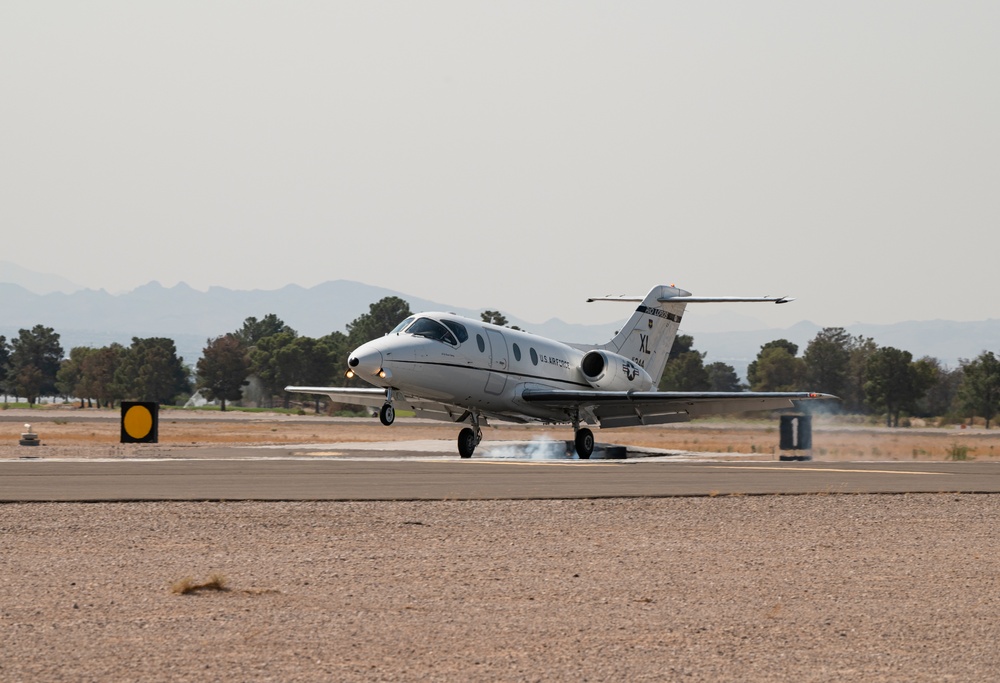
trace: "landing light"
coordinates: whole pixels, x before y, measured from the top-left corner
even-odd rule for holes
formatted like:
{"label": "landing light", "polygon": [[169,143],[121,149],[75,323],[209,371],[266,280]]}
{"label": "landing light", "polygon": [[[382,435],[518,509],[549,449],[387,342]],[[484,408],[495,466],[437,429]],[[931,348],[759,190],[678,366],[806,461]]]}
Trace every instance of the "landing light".
{"label": "landing light", "polygon": [[346,379],[353,379],[355,375],[354,371],[349,369],[345,374]]}
{"label": "landing light", "polygon": [[377,374],[380,378],[384,379],[386,376],[386,372],[384,369],[380,369]]}

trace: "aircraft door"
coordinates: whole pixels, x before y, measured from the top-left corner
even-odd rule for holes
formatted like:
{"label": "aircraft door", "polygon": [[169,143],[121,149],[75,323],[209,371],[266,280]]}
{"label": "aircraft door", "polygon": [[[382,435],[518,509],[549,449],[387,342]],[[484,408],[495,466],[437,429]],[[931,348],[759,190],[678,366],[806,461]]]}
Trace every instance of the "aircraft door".
{"label": "aircraft door", "polygon": [[509,360],[507,346],[505,338],[501,332],[491,329],[486,329],[490,347],[490,366],[492,371],[488,373],[488,377],[485,391],[491,394],[498,395],[502,393],[505,387]]}

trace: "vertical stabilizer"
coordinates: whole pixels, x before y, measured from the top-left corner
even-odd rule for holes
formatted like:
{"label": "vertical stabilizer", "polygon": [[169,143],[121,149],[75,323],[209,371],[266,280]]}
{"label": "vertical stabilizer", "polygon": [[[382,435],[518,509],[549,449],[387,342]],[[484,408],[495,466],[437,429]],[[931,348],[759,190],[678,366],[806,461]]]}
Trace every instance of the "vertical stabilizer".
{"label": "vertical stabilizer", "polygon": [[690,297],[690,292],[668,285],[658,285],[651,290],[641,302],[631,317],[612,341],[599,347],[630,359],[644,368],[653,380],[655,386],[659,383],[687,303],[679,301],[660,301],[676,297]]}

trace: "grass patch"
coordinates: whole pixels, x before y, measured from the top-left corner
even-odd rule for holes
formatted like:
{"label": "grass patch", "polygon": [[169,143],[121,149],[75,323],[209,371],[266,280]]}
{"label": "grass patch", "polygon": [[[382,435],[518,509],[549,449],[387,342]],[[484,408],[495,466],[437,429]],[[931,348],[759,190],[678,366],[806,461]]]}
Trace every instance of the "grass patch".
{"label": "grass patch", "polygon": [[970,453],[973,449],[966,445],[962,444],[954,444],[949,448],[947,450],[947,459],[955,461],[964,461],[970,459]]}

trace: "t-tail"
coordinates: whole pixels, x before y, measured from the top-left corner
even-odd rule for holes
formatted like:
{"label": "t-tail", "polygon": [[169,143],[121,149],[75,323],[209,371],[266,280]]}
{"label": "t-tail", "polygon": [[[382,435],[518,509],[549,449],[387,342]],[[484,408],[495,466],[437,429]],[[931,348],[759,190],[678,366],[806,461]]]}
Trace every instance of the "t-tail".
{"label": "t-tail", "polygon": [[721,302],[753,302],[786,303],[794,299],[786,297],[695,297],[689,292],[671,285],[657,285],[644,297],[604,297],[587,299],[593,301],[639,302],[639,306],[618,334],[610,342],[599,347],[629,359],[644,368],[653,380],[655,386],[659,384],[686,307],[688,303]]}

